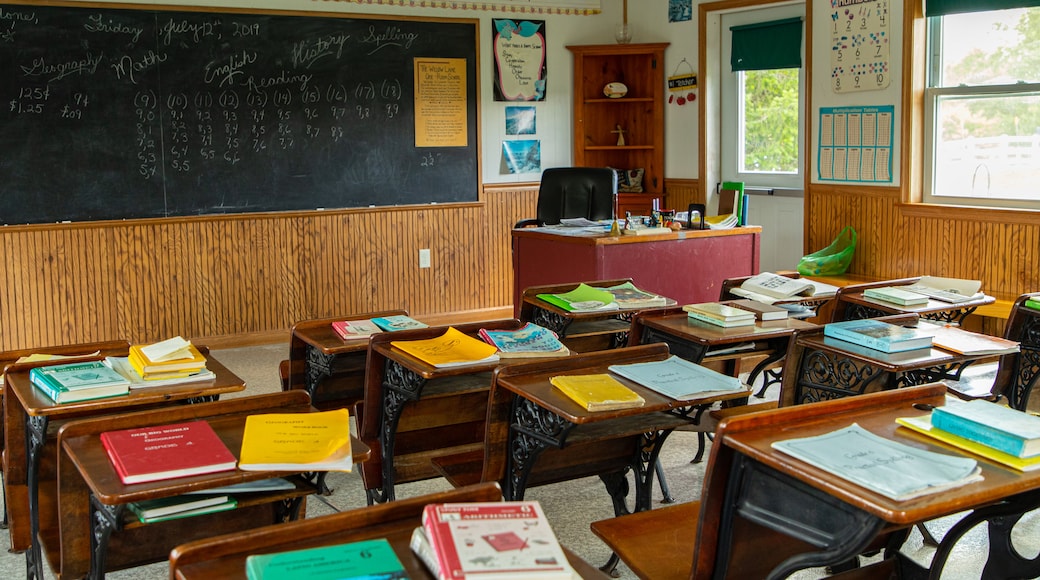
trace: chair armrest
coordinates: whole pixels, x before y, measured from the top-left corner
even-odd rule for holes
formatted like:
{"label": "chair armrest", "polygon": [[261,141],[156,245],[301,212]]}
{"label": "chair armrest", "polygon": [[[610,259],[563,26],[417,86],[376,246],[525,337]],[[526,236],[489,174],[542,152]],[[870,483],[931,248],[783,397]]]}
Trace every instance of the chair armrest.
{"label": "chair armrest", "polygon": [[533,218],[527,218],[519,221],[514,225],[514,229],[524,228],[531,227],[537,227],[541,226],[540,220]]}

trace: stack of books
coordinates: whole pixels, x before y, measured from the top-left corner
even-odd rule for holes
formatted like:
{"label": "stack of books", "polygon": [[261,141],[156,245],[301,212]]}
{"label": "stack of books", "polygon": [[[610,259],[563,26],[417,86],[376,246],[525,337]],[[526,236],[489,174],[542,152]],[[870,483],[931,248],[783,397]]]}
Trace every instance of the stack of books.
{"label": "stack of books", "polygon": [[538,501],[509,501],[429,504],[423,510],[422,525],[413,530],[410,547],[436,578],[443,580],[470,578],[494,578],[500,580],[570,580],[577,576],[567,561],[566,556]]}
{"label": "stack of books", "polygon": [[541,326],[528,322],[522,328],[515,330],[480,329],[479,334],[484,341],[496,347],[500,358],[518,358],[566,356],[570,354],[570,350],[562,344],[555,333]]}
{"label": "stack of books", "polygon": [[345,340],[365,339],[377,333],[384,331],[370,319],[360,319],[358,320],[351,320],[337,321],[330,323],[333,329],[339,337]]}
{"label": "stack of books", "polygon": [[727,301],[727,305],[749,311],[754,313],[757,319],[763,321],[781,320],[787,319],[791,311],[787,308],[768,304],[748,299]]}
{"label": "stack of books", "polygon": [[203,420],[180,423],[103,432],[100,436],[101,442],[121,481],[128,485],[230,470],[235,470],[236,459],[210,425]]}
{"label": "stack of books", "polygon": [[392,346],[411,355],[424,362],[438,368],[445,368],[471,365],[493,363],[499,360],[498,350],[495,346],[465,334],[450,326],[441,336],[429,339],[402,341],[391,341]]}
{"label": "stack of books", "polygon": [[275,413],[251,415],[247,417],[242,437],[238,468],[245,471],[294,471],[303,472],[326,471],[352,472],[352,455],[349,411],[344,408],[330,411],[307,413]]}
{"label": "stack of books", "polygon": [[1029,471],[1040,469],[1040,417],[985,400],[976,400],[965,402],[949,398],[945,405],[934,409],[930,415],[900,418],[896,420],[900,425],[962,450],[975,454],[1020,471]]}
{"label": "stack of books", "polygon": [[147,345],[132,345],[129,350],[128,363],[144,381],[179,379],[186,379],[206,370],[206,359],[194,345],[181,337],[177,336],[163,341]]}
{"label": "stack of books", "polygon": [[756,314],[750,311],[725,305],[717,302],[710,302],[706,303],[690,304],[682,306],[689,318],[716,326],[727,328],[745,326],[754,326],[756,319]]}
{"label": "stack of books", "polygon": [[100,361],[86,361],[35,367],[29,373],[31,384],[56,403],[68,403],[124,395],[128,394],[131,382]]}
{"label": "stack of books", "polygon": [[888,354],[932,347],[933,337],[929,331],[921,328],[905,327],[892,324],[874,319],[864,319],[831,323],[824,325],[824,336],[848,342]]}
{"label": "stack of books", "polygon": [[929,299],[926,295],[911,291],[902,287],[888,286],[889,287],[870,288],[863,291],[863,296],[867,299],[904,306],[913,306],[927,304]]}
{"label": "stack of books", "polygon": [[225,495],[211,495],[207,496],[193,495],[180,495],[169,497],[133,502],[127,506],[138,518],[141,523],[152,523],[235,509],[238,502],[232,497]]}

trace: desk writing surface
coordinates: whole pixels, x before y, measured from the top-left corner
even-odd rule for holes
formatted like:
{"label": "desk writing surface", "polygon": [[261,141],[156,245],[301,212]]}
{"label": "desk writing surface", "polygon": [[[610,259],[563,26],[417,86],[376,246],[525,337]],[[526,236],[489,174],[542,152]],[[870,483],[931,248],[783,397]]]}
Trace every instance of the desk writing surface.
{"label": "desk writing surface", "polygon": [[[577,369],[562,371],[557,370],[513,376],[501,377],[498,382],[502,387],[547,409],[574,424],[582,424],[662,411],[666,411],[677,408],[703,405],[716,401],[747,398],[751,392],[747,389],[723,393],[717,392],[708,392],[683,400],[678,400],[662,395],[635,382],[609,372],[607,367],[612,363],[604,363]],[[550,384],[551,377],[563,374],[599,374],[608,374],[643,397],[646,402],[642,406],[616,410],[591,412],[583,408]],[[665,354],[657,357],[650,357],[640,362],[665,359],[669,356]]]}
{"label": "desk writing surface", "polygon": [[863,360],[880,369],[892,372],[899,372],[926,367],[935,367],[949,365],[977,359],[983,357],[976,356],[955,354],[936,347],[916,349],[893,353],[887,353],[838,339],[818,335],[800,337],[800,343],[808,348],[841,352],[859,360]]}
{"label": "desk writing surface", "polygon": [[151,388],[133,389],[126,395],[68,403],[57,404],[37,389],[32,386],[28,370],[11,372],[8,376],[11,391],[15,394],[24,412],[32,416],[48,416],[54,419],[61,419],[88,414],[100,414],[125,407],[151,404],[241,391],[245,389],[245,382],[213,357],[207,356],[207,368],[217,376],[213,379],[183,384]]}
{"label": "desk writing surface", "polygon": [[791,335],[795,331],[813,328],[818,325],[798,319],[790,318],[772,321],[758,321],[753,325],[726,328],[692,319],[685,313],[660,316],[649,315],[640,318],[643,325],[661,330],[682,338],[711,346],[717,346],[748,341],[764,340]]}
{"label": "desk writing surface", "polygon": [[[897,417],[919,416],[928,412],[914,408],[913,404],[922,403],[940,406],[946,403],[946,389],[942,383],[934,384],[845,398],[829,402],[783,408],[758,417],[742,417],[726,420],[720,427],[726,426],[724,445],[893,524],[906,525],[929,520],[998,501],[1009,496],[1040,488],[1040,472],[1018,472],[974,456],[982,466],[983,481],[901,502],[890,499],[838,478],[773,449],[771,443],[778,441],[824,434],[856,423],[875,434],[921,449],[954,455],[967,455],[896,424]],[[885,404],[874,404],[881,397]]]}

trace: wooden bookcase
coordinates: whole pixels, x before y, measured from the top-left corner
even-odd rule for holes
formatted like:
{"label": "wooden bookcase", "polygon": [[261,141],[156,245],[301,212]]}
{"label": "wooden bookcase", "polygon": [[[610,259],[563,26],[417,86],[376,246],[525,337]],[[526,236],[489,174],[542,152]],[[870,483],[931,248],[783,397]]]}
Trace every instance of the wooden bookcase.
{"label": "wooden bookcase", "polygon": [[[656,198],[664,208],[664,52],[669,43],[648,43],[644,44],[577,45],[567,46],[574,56],[574,144],[573,157],[575,166],[607,166],[619,169],[643,169],[643,193],[619,193],[617,215],[622,218],[627,210],[634,215],[648,215]],[[628,88],[627,93],[618,99],[604,95],[604,87],[610,82],[621,82]],[[624,146],[618,146],[618,125],[624,132]]]}

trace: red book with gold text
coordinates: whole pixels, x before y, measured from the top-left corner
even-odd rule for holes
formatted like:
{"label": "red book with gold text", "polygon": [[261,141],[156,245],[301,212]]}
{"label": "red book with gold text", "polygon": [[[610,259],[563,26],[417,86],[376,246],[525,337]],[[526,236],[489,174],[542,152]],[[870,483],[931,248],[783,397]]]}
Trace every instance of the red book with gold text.
{"label": "red book with gold text", "polygon": [[101,441],[123,484],[141,483],[236,469],[237,460],[207,422],[201,420],[182,423],[104,432],[100,435]]}

